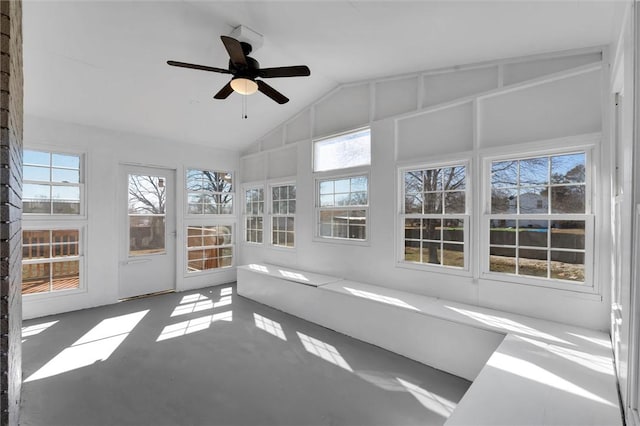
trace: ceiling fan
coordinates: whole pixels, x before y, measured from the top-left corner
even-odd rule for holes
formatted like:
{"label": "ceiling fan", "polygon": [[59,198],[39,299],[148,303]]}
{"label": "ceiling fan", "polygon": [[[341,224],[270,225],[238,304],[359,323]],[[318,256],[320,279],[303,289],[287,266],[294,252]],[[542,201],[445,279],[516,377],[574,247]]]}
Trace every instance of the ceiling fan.
{"label": "ceiling fan", "polygon": [[248,56],[252,50],[252,46],[248,43],[239,41],[231,37],[222,35],[221,39],[230,57],[227,69],[213,67],[169,60],[168,65],[232,75],[232,79],[213,97],[216,99],[225,99],[234,91],[244,95],[248,95],[259,91],[272,99],[279,104],[283,104],[289,101],[287,97],[262,80],[256,78],[272,78],[287,77],[310,76],[310,69],[304,65],[269,68],[260,68],[258,61]]}

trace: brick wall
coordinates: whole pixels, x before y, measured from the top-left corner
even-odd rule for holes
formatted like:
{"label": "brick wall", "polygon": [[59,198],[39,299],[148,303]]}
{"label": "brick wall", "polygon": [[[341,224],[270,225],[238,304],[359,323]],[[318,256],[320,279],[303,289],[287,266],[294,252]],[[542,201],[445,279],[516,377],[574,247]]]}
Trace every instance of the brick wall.
{"label": "brick wall", "polygon": [[21,217],[22,209],[21,196],[22,192],[23,86],[22,63],[22,5],[20,0],[1,0],[0,5],[0,211],[1,215],[0,226],[0,400],[0,425],[17,425],[19,421],[19,413],[22,378],[21,353]]}

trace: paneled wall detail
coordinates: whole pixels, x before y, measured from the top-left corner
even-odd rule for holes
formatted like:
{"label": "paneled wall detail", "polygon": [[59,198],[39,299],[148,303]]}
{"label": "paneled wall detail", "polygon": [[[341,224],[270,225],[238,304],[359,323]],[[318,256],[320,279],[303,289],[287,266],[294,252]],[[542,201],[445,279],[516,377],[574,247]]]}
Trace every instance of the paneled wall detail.
{"label": "paneled wall detail", "polygon": [[[568,145],[594,146],[598,173],[593,192],[602,196],[594,208],[597,230],[593,243],[605,254],[610,244],[610,207],[607,196],[609,189],[607,161],[610,149],[606,134],[608,115],[603,107],[608,76],[607,49],[594,48],[536,56],[496,61],[347,84],[338,87],[254,143],[240,159],[241,182],[268,184],[279,179],[296,180],[296,248],[284,250],[265,244],[240,243],[240,264],[265,261],[432,296],[598,329],[606,329],[609,315],[609,265],[596,258],[594,291],[576,296],[569,291],[497,281],[482,274],[483,246],[483,161],[484,156],[511,153],[518,155]],[[401,261],[403,250],[401,238],[398,168],[444,163],[463,162],[469,165],[468,185],[471,191],[468,209],[470,227],[469,268],[463,272],[418,268]],[[360,244],[320,240],[317,236],[316,188],[318,178],[331,172],[315,174],[312,170],[312,140],[363,127],[371,127],[371,166],[365,170],[369,177],[368,241]],[[338,170],[335,175],[348,174],[354,170]]]}
{"label": "paneled wall detail", "polygon": [[20,1],[0,1],[0,185],[0,211],[2,218],[0,225],[0,408],[0,425],[19,425],[19,409],[22,379],[21,350],[22,303],[21,296],[21,221],[23,113],[22,38],[22,6]]}
{"label": "paneled wall detail", "polygon": [[[508,104],[518,97],[550,104],[552,109],[542,108],[548,115],[561,121],[555,113],[559,109],[566,110],[572,106],[593,105],[594,98],[601,96],[597,90],[600,86],[602,53],[600,47],[567,52],[561,52],[533,57],[515,58],[479,64],[474,64],[376,80],[346,84],[338,87],[251,145],[242,155],[247,155],[278,148],[284,145],[329,135],[368,125],[372,122],[388,119],[401,119],[408,116],[439,110],[450,103],[455,106],[464,100],[471,101],[480,97],[487,107],[488,133],[484,132],[484,146],[498,146],[502,141],[492,139],[495,121],[494,113],[498,113],[503,96]],[[591,133],[599,124],[600,112],[591,108],[586,116],[579,116],[584,133]],[[553,128],[542,138],[560,137],[577,133]],[[582,98],[571,96],[567,99],[565,92],[575,93],[586,88]],[[546,99],[546,92],[554,92],[558,100]],[[524,115],[528,115],[536,105],[525,106]],[[537,110],[538,116],[531,116],[532,122],[541,119]],[[562,126],[557,122],[552,122],[553,126]],[[459,125],[472,125],[465,121]],[[517,111],[508,111],[517,116]]]}

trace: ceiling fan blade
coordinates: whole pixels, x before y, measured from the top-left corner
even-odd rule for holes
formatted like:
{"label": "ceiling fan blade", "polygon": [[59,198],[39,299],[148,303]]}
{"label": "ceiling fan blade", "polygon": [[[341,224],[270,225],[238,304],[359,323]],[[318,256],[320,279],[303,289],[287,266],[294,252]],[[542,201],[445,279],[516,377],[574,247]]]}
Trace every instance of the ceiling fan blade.
{"label": "ceiling fan blade", "polygon": [[264,78],[291,77],[306,76],[310,76],[310,70],[307,66],[302,65],[298,66],[290,66],[270,68],[263,68],[258,71],[258,76]]}
{"label": "ceiling fan blade", "polygon": [[229,82],[217,93],[214,96],[215,99],[226,99],[233,91],[233,90],[231,86],[231,82]]}
{"label": "ceiling fan blade", "polygon": [[281,104],[288,103],[289,99],[272,87],[263,81],[259,80],[255,80],[258,85],[258,90],[278,103]]}
{"label": "ceiling fan blade", "polygon": [[220,68],[212,67],[201,65],[186,63],[177,61],[169,60],[166,64],[173,66],[193,69],[220,73],[227,74],[231,74],[228,70]]}
{"label": "ceiling fan blade", "polygon": [[232,63],[236,66],[246,67],[247,63],[245,55],[242,46],[239,41],[233,38],[222,35],[221,39],[228,53]]}

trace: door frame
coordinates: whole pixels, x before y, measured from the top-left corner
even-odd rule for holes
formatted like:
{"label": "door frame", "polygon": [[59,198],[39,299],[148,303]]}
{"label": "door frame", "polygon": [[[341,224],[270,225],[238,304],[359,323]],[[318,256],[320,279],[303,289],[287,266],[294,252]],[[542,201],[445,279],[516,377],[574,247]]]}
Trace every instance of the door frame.
{"label": "door frame", "polygon": [[[142,168],[157,169],[161,171],[166,171],[173,179],[174,188],[173,193],[173,200],[171,205],[174,211],[175,230],[170,230],[168,225],[165,229],[166,234],[165,239],[165,245],[170,242],[167,237],[170,235],[174,235],[174,255],[172,260],[174,268],[172,287],[165,291],[177,291],[179,278],[178,274],[179,264],[178,266],[179,240],[179,218],[180,214],[178,207],[178,167],[172,166],[131,162],[118,162],[117,191],[116,213],[119,232],[118,239],[118,272],[117,295],[118,300],[124,300],[128,298],[138,296],[122,296],[122,267],[130,263],[137,263],[129,261],[136,258],[129,256],[129,243],[127,238],[129,234],[127,209],[122,207],[121,203],[128,201],[128,182],[129,172],[125,172],[127,168]],[[127,232],[126,238],[121,232]]]}

